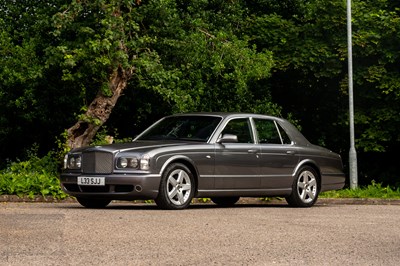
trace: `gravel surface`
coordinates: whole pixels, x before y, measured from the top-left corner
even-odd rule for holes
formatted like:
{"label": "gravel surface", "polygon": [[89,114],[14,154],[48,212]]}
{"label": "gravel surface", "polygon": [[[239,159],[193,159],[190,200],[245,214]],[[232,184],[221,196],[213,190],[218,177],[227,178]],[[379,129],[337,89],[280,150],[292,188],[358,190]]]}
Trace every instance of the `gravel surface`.
{"label": "gravel surface", "polygon": [[321,203],[311,208],[291,208],[282,202],[263,204],[255,204],[241,201],[235,208],[219,208],[212,204],[194,204],[189,209],[181,211],[168,211],[158,210],[155,205],[115,202],[105,209],[92,210],[83,208],[77,203],[22,203],[6,202],[0,203],[0,265],[7,265],[256,265],[397,265],[400,258],[400,207],[396,205],[356,205]]}

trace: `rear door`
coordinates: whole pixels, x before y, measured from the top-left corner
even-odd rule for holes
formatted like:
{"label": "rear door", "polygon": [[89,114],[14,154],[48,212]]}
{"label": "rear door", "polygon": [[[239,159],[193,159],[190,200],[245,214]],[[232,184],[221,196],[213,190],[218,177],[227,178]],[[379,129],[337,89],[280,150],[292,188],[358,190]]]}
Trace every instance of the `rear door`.
{"label": "rear door", "polygon": [[256,129],[258,142],[260,149],[260,187],[266,189],[277,189],[290,188],[293,180],[292,174],[298,162],[298,157],[296,154],[296,147],[292,143],[286,132],[282,129],[276,121],[270,119],[254,118],[254,124]]}

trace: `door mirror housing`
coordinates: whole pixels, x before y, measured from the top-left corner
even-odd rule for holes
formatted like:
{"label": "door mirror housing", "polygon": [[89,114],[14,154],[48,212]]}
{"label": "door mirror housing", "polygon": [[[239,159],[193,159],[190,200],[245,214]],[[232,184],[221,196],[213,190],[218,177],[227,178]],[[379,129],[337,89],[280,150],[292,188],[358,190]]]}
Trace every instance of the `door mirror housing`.
{"label": "door mirror housing", "polygon": [[238,139],[237,135],[229,134],[223,134],[222,137],[220,137],[217,141],[217,143],[238,143]]}

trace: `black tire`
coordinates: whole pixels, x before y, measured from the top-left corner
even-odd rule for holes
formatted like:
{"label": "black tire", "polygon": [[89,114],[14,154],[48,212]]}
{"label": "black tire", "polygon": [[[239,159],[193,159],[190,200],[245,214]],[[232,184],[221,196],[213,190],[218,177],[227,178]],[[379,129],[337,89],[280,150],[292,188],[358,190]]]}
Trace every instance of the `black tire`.
{"label": "black tire", "polygon": [[222,207],[229,207],[235,205],[235,203],[241,198],[239,197],[212,197],[211,200],[216,204]]}
{"label": "black tire", "polygon": [[183,209],[187,208],[190,204],[193,198],[195,191],[195,183],[193,175],[189,169],[184,165],[180,163],[173,163],[167,167],[162,176],[159,189],[159,193],[155,201],[158,207],[165,209],[174,210]]}
{"label": "black tire", "polygon": [[105,208],[111,201],[112,200],[102,199],[94,199],[84,198],[76,197],[77,201],[83,206],[87,208]]}
{"label": "black tire", "polygon": [[290,196],[286,197],[286,200],[289,205],[295,207],[310,207],[314,205],[318,198],[319,193],[320,189],[319,177],[315,169],[309,166],[302,166],[299,170],[297,175],[293,182],[292,187],[292,192]]}

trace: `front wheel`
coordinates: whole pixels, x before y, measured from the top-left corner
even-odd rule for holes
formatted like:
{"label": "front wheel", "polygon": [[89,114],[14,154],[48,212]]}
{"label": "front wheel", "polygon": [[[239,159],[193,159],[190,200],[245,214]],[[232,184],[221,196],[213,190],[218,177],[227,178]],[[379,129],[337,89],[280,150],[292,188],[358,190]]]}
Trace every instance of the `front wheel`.
{"label": "front wheel", "polygon": [[87,208],[105,208],[111,201],[112,200],[102,199],[92,199],[76,197],[77,201],[83,206]]}
{"label": "front wheel", "polygon": [[299,207],[310,207],[314,205],[318,198],[319,192],[318,175],[313,168],[308,166],[303,166],[299,171],[292,185],[292,192],[290,196],[286,197],[286,200],[290,206]]}
{"label": "front wheel", "polygon": [[169,209],[173,210],[178,209],[184,209],[189,206],[194,195],[195,189],[195,184],[193,176],[191,172],[185,165],[178,163],[174,163],[167,167],[162,176],[158,195],[155,201],[158,206],[163,209]]}

